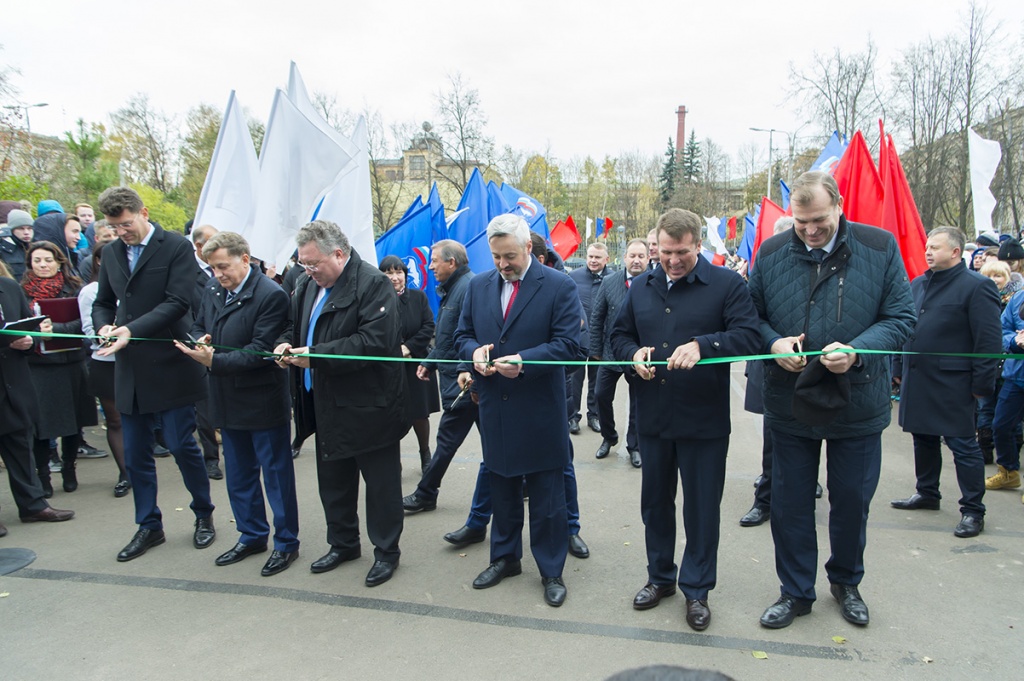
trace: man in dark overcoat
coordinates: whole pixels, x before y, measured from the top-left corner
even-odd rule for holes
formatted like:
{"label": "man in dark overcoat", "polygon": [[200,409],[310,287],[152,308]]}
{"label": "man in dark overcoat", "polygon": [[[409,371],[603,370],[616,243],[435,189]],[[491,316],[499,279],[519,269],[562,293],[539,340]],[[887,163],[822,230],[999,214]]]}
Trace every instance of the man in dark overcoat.
{"label": "man in dark overcoat", "polygon": [[293,462],[290,445],[290,402],[287,371],[267,360],[264,354],[272,351],[288,320],[289,297],[281,287],[261,273],[259,266],[251,261],[248,243],[238,234],[220,231],[204,243],[204,255],[215,274],[207,284],[191,335],[200,341],[194,347],[178,342],[177,348],[204,366],[209,373],[208,414],[212,428],[221,428],[227,472],[226,485],[237,528],[241,536],[235,546],[214,561],[218,567],[236,563],[249,556],[266,551],[270,528],[266,516],[266,501],[274,513],[274,549],[261,572],[266,577],[285,571],[298,556],[298,513]]}
{"label": "man in dark overcoat", "polygon": [[[634,609],[649,609],[676,591],[677,581],[686,598],[686,621],[693,630],[706,630],[712,616],[706,599],[716,584],[721,504],[731,428],[729,363],[697,365],[701,359],[752,354],[759,344],[756,311],[743,279],[733,271],[714,266],[700,254],[703,220],[691,211],[673,208],[659,218],[657,229],[661,267],[635,279],[612,328],[611,341],[615,359],[634,362],[638,408],[637,422],[642,458],[641,512],[645,527],[648,568],[648,581],[633,600]],[[683,491],[683,522],[687,541],[680,567],[676,568],[676,489],[680,477]],[[667,368],[649,366],[650,361],[668,361]]]}
{"label": "man in dark overcoat", "polygon": [[938,510],[940,505],[941,439],[951,450],[961,493],[960,506],[962,518],[953,533],[959,537],[975,537],[984,529],[984,464],[982,452],[975,437],[975,399],[993,394],[999,367],[997,358],[945,357],[945,353],[999,354],[1001,350],[1000,302],[995,284],[989,279],[967,268],[962,258],[966,236],[954,227],[937,227],[929,233],[925,253],[929,269],[910,283],[918,318],[913,337],[903,346],[906,351],[932,354],[909,355],[894,362],[894,371],[901,383],[899,421],[904,431],[913,434],[917,483],[915,495],[890,502],[894,508],[906,510]]}
{"label": "man in dark overcoat", "polygon": [[138,531],[128,545],[117,555],[120,562],[131,560],[165,541],[161,512],[157,504],[157,474],[153,456],[154,428],[161,427],[166,444],[174,456],[193,503],[189,504],[196,517],[193,543],[196,548],[207,548],[215,538],[209,482],[201,453],[195,441],[195,403],[206,396],[204,368],[179,352],[171,341],[186,339],[192,323],[190,307],[195,285],[194,250],[185,238],[148,221],[149,213],[138,194],[128,187],[113,187],[101,193],[99,207],[119,238],[109,245],[104,266],[100,269],[98,294],[93,308],[94,329],[109,342],[98,354],[115,356],[115,390],[117,409],[122,414],[126,467],[133,491]]}
{"label": "man in dark overcoat", "polygon": [[[577,288],[568,276],[541,265],[533,255],[528,224],[517,215],[509,214],[494,218],[487,227],[487,238],[497,269],[472,278],[455,339],[460,358],[472,361],[478,393],[484,462],[490,472],[493,513],[490,566],[479,575],[472,585],[479,589],[495,586],[505,577],[521,574],[523,511],[523,478],[528,484],[531,549],[541,575],[545,601],[554,608],[561,605],[567,596],[562,574],[567,551],[568,526],[563,471],[570,459],[564,366],[553,364],[522,364],[523,361],[573,361],[579,352],[580,324]],[[535,433],[545,433],[540,446]]]}
{"label": "man in dark overcoat", "polygon": [[389,279],[374,266],[362,260],[336,223],[318,220],[308,224],[297,233],[299,264],[308,276],[300,276],[291,300],[290,320],[274,351],[283,366],[291,366],[297,438],[301,441],[315,433],[318,486],[327,524],[328,553],[311,564],[311,572],[324,573],[361,556],[357,508],[360,474],[364,480],[367,534],[374,547],[374,562],[364,581],[370,588],[390,580],[398,566],[403,519],[401,484],[400,441],[411,426],[404,407],[405,373],[400,362],[303,356],[308,354],[398,358],[402,357],[398,301]]}

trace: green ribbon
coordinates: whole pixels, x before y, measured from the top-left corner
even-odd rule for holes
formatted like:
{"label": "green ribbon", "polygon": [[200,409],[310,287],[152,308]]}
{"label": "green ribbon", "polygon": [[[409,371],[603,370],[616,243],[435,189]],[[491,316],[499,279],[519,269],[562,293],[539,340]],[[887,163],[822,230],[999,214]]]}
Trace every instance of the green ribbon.
{"label": "green ribbon", "polygon": [[[704,358],[698,361],[697,365],[713,365],[747,361],[768,360],[789,357],[810,357],[837,352],[882,355],[958,357],[972,359],[1011,359],[1013,355],[989,353],[951,353],[839,348],[826,353],[820,350],[789,353],[761,354]],[[451,359],[438,359],[326,354],[320,352],[289,356],[323,359],[412,363],[463,364],[473,360]],[[606,360],[525,360],[520,362],[509,362],[510,364],[576,366],[629,366],[636,363],[631,360],[624,361]],[[48,333],[0,329],[0,334],[18,336],[29,336],[47,338],[73,338],[85,340],[103,340],[103,336],[62,333]],[[214,349],[244,352],[266,357],[276,357],[275,353],[211,344]],[[152,342],[171,342],[167,339],[141,338],[133,337],[131,341]],[[667,360],[653,360],[642,364],[650,366],[664,366],[668,364]]]}

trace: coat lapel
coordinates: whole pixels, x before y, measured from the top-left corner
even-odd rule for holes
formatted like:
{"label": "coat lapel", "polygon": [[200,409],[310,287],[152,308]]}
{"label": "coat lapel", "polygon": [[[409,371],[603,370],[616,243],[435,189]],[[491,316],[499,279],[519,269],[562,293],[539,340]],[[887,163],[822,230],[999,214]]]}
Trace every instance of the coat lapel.
{"label": "coat lapel", "polygon": [[[133,271],[129,274],[132,276],[151,259],[162,244],[164,237],[164,233],[163,229],[156,225],[150,223],[153,229],[153,233],[148,244],[143,249]],[[125,261],[127,264],[127,256]]]}
{"label": "coat lapel", "polygon": [[509,312],[508,316],[504,319],[502,327],[503,331],[517,319],[527,307],[530,301],[541,288],[544,278],[544,267],[535,257],[531,256],[532,261],[520,285],[519,290]]}

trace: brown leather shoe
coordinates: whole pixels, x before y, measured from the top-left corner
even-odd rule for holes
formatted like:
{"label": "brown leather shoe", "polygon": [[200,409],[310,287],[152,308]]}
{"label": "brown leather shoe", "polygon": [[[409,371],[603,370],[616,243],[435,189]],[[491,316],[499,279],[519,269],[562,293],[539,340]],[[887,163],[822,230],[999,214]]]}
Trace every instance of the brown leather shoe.
{"label": "brown leather shoe", "polygon": [[707,604],[707,600],[700,600],[686,599],[686,620],[688,625],[696,631],[703,631],[709,626],[711,618],[711,612]]}
{"label": "brown leather shoe", "polygon": [[38,522],[62,522],[74,518],[75,512],[71,510],[63,510],[48,507],[43,510],[33,515],[25,516],[20,518],[23,523]]}
{"label": "brown leather shoe", "polygon": [[675,585],[656,585],[652,583],[647,583],[637,594],[633,601],[633,607],[637,610],[644,610],[653,608],[657,606],[662,598],[674,595],[676,591]]}

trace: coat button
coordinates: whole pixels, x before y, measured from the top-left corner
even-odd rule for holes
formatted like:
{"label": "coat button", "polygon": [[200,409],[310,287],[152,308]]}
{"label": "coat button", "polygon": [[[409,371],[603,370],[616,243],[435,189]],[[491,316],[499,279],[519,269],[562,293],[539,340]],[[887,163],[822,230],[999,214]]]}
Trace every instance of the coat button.
{"label": "coat button", "polygon": [[666,379],[662,378],[660,382],[662,385],[666,384]]}
{"label": "coat button", "polygon": [[507,401],[508,399],[508,395],[506,394],[501,396],[503,401]]}
{"label": "coat button", "polygon": [[501,344],[507,343],[506,342],[507,338],[501,338],[499,342]]}
{"label": "coat button", "polygon": [[663,342],[662,347],[664,348],[668,348],[669,346],[670,345],[666,342]]}
{"label": "coat button", "polygon": [[666,308],[665,311],[667,314],[670,313],[671,313],[671,308]]}
{"label": "coat button", "polygon": [[128,313],[127,318],[129,320],[133,319],[133,315]]}
{"label": "coat button", "polygon": [[131,292],[127,292],[126,295],[127,298],[129,298],[133,295],[132,294]]}
{"label": "coat button", "polygon": [[714,343],[713,341],[713,346],[717,348],[720,347],[720,343],[716,341]]}

